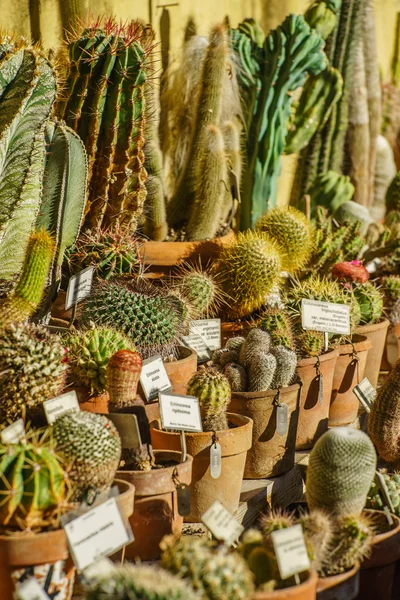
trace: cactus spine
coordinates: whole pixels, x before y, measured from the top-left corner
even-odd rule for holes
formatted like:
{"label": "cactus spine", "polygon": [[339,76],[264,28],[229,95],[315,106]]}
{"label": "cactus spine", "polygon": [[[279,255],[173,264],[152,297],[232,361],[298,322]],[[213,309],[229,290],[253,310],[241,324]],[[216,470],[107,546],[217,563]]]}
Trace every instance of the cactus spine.
{"label": "cactus spine", "polygon": [[269,333],[271,337],[271,342],[273,346],[280,345],[285,346],[288,348],[293,348],[294,344],[294,339],[293,328],[290,316],[286,309],[282,309],[277,307],[272,308],[267,308],[260,316],[257,322],[259,328]]}
{"label": "cactus spine", "polygon": [[367,324],[379,322],[382,319],[384,303],[384,297],[380,290],[371,282],[367,281],[367,282],[355,286],[353,292],[361,312],[360,324]]}
{"label": "cactus spine", "polygon": [[197,397],[199,401],[204,431],[224,431],[228,429],[228,424],[226,412],[231,396],[231,392],[228,380],[224,375],[215,369],[211,368],[206,370],[201,370],[194,374],[188,384],[187,394]]}
{"label": "cactus spine", "polygon": [[142,365],[142,360],[139,354],[131,350],[127,349],[117,351],[110,359],[107,366],[107,390],[109,394],[109,408],[110,412],[117,412],[126,407],[131,406],[137,403],[137,388],[139,383]]}

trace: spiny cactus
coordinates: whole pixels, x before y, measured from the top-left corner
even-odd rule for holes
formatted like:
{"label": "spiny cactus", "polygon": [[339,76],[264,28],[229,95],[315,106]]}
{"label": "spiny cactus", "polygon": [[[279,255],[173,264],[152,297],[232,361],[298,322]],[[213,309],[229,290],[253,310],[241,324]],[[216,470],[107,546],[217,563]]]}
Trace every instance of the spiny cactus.
{"label": "spiny cactus", "polygon": [[181,296],[187,300],[191,307],[192,317],[196,319],[204,317],[209,317],[213,315],[223,303],[223,294],[218,279],[208,270],[204,270],[188,264],[181,267],[174,282],[174,288],[177,289]]}
{"label": "spiny cactus", "polygon": [[269,333],[258,328],[252,328],[249,332],[244,342],[241,347],[240,354],[240,361],[243,366],[247,367],[252,361],[254,357],[261,353],[267,354],[270,352],[271,344],[271,336]]}
{"label": "spiny cactus", "polygon": [[120,461],[121,449],[121,443],[118,432],[110,420],[99,414],[75,411],[63,414],[57,418],[52,428],[53,435],[58,452],[65,458],[66,463],[69,467],[69,475],[72,486],[72,501],[80,502],[85,499],[85,495],[90,487],[94,487],[98,493],[106,491],[110,488]]}
{"label": "spiny cactus", "polygon": [[292,381],[295,374],[297,363],[297,359],[296,352],[284,346],[277,346],[272,348],[271,349],[271,354],[276,358],[276,367],[271,384],[271,389],[277,389],[288,386]]}
{"label": "spiny cactus", "polygon": [[225,346],[226,349],[232,351],[239,352],[240,354],[241,348],[245,340],[245,338],[241,336],[235,336],[233,337],[228,339]]}
{"label": "spiny cactus", "polygon": [[274,286],[278,283],[282,265],[282,257],[277,244],[261,232],[249,230],[238,235],[236,242],[224,248],[221,253],[218,269],[221,275],[221,282],[224,290],[228,296],[232,298],[229,312],[238,317],[247,315],[262,306],[266,297],[272,290]]}
{"label": "spiny cactus", "polygon": [[128,349],[118,351],[109,359],[106,371],[107,390],[109,394],[109,408],[110,412],[117,412],[125,407],[134,405],[137,401],[137,388],[139,383],[142,366],[142,360],[139,354]]}
{"label": "spiny cactus", "polygon": [[224,546],[203,538],[183,537],[179,539],[174,536],[165,536],[160,545],[162,551],[161,566],[185,579],[189,579],[202,600],[220,600],[224,598],[231,600],[246,600],[252,595],[254,587],[251,574],[244,560],[239,554],[230,551]]}
{"label": "spiny cactus", "polygon": [[159,352],[165,356],[171,353],[176,345],[178,336],[183,332],[188,310],[179,298],[153,286],[144,280],[133,281],[115,280],[108,283],[100,281],[93,287],[92,294],[83,307],[82,320],[84,324],[94,323],[112,327],[122,332],[132,340],[135,346],[142,356],[146,358]]}
{"label": "spiny cactus", "polygon": [[[383,476],[393,506],[394,512],[397,516],[400,516],[400,474],[396,473],[392,474],[384,473]],[[377,510],[384,510],[385,504],[380,493],[375,481],[373,481],[369,490],[366,503],[366,508]]]}
{"label": "spiny cactus", "polygon": [[271,342],[273,346],[280,345],[285,346],[288,348],[294,348],[294,339],[293,328],[290,316],[286,309],[275,307],[273,308],[268,308],[262,312],[257,322],[258,327],[263,330],[268,332],[271,337]]}
{"label": "spiny cactus", "polygon": [[386,211],[389,212],[393,210],[400,211],[400,171],[395,177],[391,183],[387,191],[386,196]]}
{"label": "spiny cactus", "polygon": [[82,330],[67,334],[64,338],[65,344],[68,349],[68,361],[72,378],[76,384],[86,386],[92,394],[105,392],[106,386],[106,372],[108,363],[113,354],[120,350],[134,350],[133,343],[124,335],[110,328],[104,327]]}
{"label": "spiny cactus", "polygon": [[137,565],[122,565],[116,568],[105,576],[97,577],[89,582],[88,588],[85,594],[85,600],[105,600],[110,597],[116,600],[125,600],[128,598],[144,600],[196,600],[197,596],[191,587],[190,584],[171,574],[166,571],[153,566]]}
{"label": "spiny cactus", "polygon": [[124,27],[111,19],[101,20],[69,36],[69,72],[62,98],[57,107],[58,114],[79,134],[85,145],[89,161],[89,194],[85,225],[89,228],[119,224],[124,228],[134,230],[138,224],[146,197],[145,183],[147,175],[144,165],[144,86],[147,76],[144,63],[150,48],[143,46],[143,26],[135,22]]}
{"label": "spiny cactus", "polygon": [[299,334],[296,338],[296,347],[299,354],[303,357],[311,357],[318,356],[324,352],[324,333],[311,330],[306,330]]}
{"label": "spiny cactus", "polygon": [[353,568],[356,564],[361,563],[370,553],[374,536],[374,531],[371,523],[369,519],[366,515],[352,515],[341,517],[335,522],[335,526],[332,544],[332,550],[328,559],[322,571],[323,576],[328,576],[346,572]]}
{"label": "spiny cactus", "polygon": [[317,442],[310,454],[309,463],[307,470],[306,491],[307,502],[310,510],[317,509],[325,511],[331,515],[343,517],[359,515],[364,507],[367,495],[375,473],[377,459],[374,447],[370,439],[364,432],[346,427],[335,427],[324,434]]}
{"label": "spiny cactus", "polygon": [[371,282],[367,281],[366,283],[356,285],[353,290],[354,295],[359,305],[361,314],[360,324],[367,324],[379,322],[382,318],[384,305],[384,298],[382,292]]}
{"label": "spiny cactus", "polygon": [[33,315],[35,311],[38,307],[42,299],[54,251],[54,242],[50,235],[44,231],[39,231],[31,234],[28,244],[26,254],[19,281],[10,296],[0,303],[0,325],[4,327],[22,322]]}
{"label": "spiny cactus", "polygon": [[274,380],[277,368],[277,361],[274,355],[265,353],[260,351],[256,353],[248,363],[247,369],[248,373],[249,387],[249,392],[265,391],[271,388]]}
{"label": "spiny cactus", "polygon": [[50,437],[42,431],[30,431],[21,441],[16,444],[7,445],[0,442],[0,518],[2,525],[28,528],[58,526],[57,518],[66,506],[67,487],[66,482],[67,477],[61,460],[55,452],[55,445]]}
{"label": "spiny cactus", "polygon": [[348,222],[357,222],[361,223],[360,231],[362,235],[366,234],[369,226],[373,220],[371,216],[367,207],[360,204],[352,200],[346,201],[340,204],[339,208],[335,211],[335,219],[341,224]]}
{"label": "spiny cactus", "polygon": [[330,213],[334,213],[339,208],[341,204],[352,199],[355,189],[349,177],[332,170],[321,173],[316,177],[314,182],[308,191],[311,201],[311,211],[314,216],[317,207],[320,206],[327,208]]}
{"label": "spiny cactus", "polygon": [[231,392],[228,380],[222,373],[213,368],[210,368],[205,370],[201,370],[194,374],[188,383],[187,394],[197,397],[199,401],[204,431],[224,431],[228,429],[228,423],[226,413],[231,396]]}
{"label": "spiny cactus", "polygon": [[224,373],[229,382],[232,392],[246,392],[248,388],[248,381],[247,374],[245,369],[242,365],[234,363],[230,363],[225,366]]}
{"label": "spiny cactus", "polygon": [[66,374],[67,369],[65,348],[58,337],[51,334],[43,327],[32,324],[23,324],[2,330],[0,338],[0,401],[2,420],[14,420],[26,414],[29,420],[42,410],[42,402],[60,394],[65,384]]}

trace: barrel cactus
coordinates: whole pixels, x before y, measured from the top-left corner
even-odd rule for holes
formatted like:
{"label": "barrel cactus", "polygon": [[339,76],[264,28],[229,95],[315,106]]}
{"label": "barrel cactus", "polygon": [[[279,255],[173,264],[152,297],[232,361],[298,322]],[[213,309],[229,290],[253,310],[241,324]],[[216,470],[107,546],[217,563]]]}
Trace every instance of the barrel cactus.
{"label": "barrel cactus", "polygon": [[289,348],[294,348],[294,339],[293,326],[290,315],[285,308],[273,307],[271,308],[266,308],[261,314],[257,322],[259,328],[269,333],[271,337],[271,342],[273,346],[280,345]]}
{"label": "barrel cactus", "polygon": [[209,271],[187,264],[181,267],[179,272],[176,277],[173,285],[182,297],[186,299],[191,309],[191,314],[194,319],[207,318],[214,314],[223,302],[223,294],[218,279]]}
{"label": "barrel cactus", "polygon": [[311,330],[306,330],[299,334],[296,338],[296,346],[297,350],[301,357],[305,358],[317,356],[321,355],[324,351],[325,347],[324,338],[324,333]]}
{"label": "barrel cactus", "polygon": [[228,424],[226,412],[231,396],[231,392],[228,380],[222,373],[213,368],[198,371],[193,376],[188,383],[187,394],[197,397],[199,401],[204,431],[224,431],[228,429]]}
{"label": "barrel cactus", "polygon": [[142,360],[139,354],[128,349],[118,351],[109,359],[106,371],[107,389],[109,396],[109,408],[110,412],[117,412],[126,407],[131,406],[137,403],[137,392],[142,366]]}
{"label": "barrel cactus", "polygon": [[382,319],[384,304],[384,296],[378,287],[369,281],[363,284],[360,284],[354,287],[353,292],[360,309],[361,316],[360,320],[360,324],[370,324],[378,322]]}

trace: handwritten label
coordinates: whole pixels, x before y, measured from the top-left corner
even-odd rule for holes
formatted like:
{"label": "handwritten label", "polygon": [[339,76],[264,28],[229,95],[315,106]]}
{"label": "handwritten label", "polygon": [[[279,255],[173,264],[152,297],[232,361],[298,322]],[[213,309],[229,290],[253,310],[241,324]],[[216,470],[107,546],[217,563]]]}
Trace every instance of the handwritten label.
{"label": "handwritten label", "polygon": [[172,389],[172,386],[167,373],[161,356],[156,356],[146,359],[143,363],[140,379],[141,385],[147,401],[153,400],[157,397],[159,392],[168,391]]}
{"label": "handwritten label", "polygon": [[223,541],[230,546],[238,539],[244,530],[244,528],[217,499],[208,510],[202,515],[202,521],[216,539]]}
{"label": "handwritten label", "polygon": [[65,309],[67,310],[90,295],[94,272],[94,267],[88,267],[79,273],[70,278],[66,296]]}
{"label": "handwritten label", "polygon": [[207,362],[212,356],[212,352],[203,339],[200,334],[191,334],[181,338],[182,343],[196,352],[198,356],[199,363]]}
{"label": "handwritten label", "polygon": [[360,383],[353,388],[354,393],[364,408],[367,413],[369,413],[371,409],[377,394],[377,392],[366,376]]}
{"label": "handwritten label", "polygon": [[125,525],[114,497],[103,503],[64,525],[64,528],[73,559],[78,571],[82,571],[95,562],[104,557],[112,554],[124,546],[132,541],[132,535],[130,530]]}
{"label": "handwritten label", "polygon": [[65,413],[73,411],[80,411],[78,399],[75,391],[71,391],[49,400],[43,402],[43,405],[47,420],[51,426],[59,416]]}
{"label": "handwritten label", "polygon": [[170,429],[191,432],[202,432],[202,425],[200,411],[199,401],[196,397],[169,393],[159,393],[160,413],[162,428],[166,430]]}
{"label": "handwritten label", "polygon": [[134,414],[109,413],[103,416],[105,416],[111,420],[115,426],[120,436],[122,448],[131,449],[138,449],[142,444],[140,432],[137,418],[138,417]]}
{"label": "handwritten label", "polygon": [[199,334],[207,346],[211,351],[221,348],[221,319],[203,319],[199,320],[194,320],[190,321],[189,328],[189,334]]}
{"label": "handwritten label", "polygon": [[286,579],[289,577],[307,570],[310,568],[310,562],[305,544],[302,526],[298,524],[291,527],[274,531],[271,535],[280,573],[282,579]]}
{"label": "handwritten label", "polygon": [[19,419],[2,430],[0,434],[2,444],[18,444],[25,436],[25,429],[24,422],[22,418]]}
{"label": "handwritten label", "polygon": [[33,576],[18,586],[16,593],[17,600],[49,600],[49,597],[42,588],[38,582]]}
{"label": "handwritten label", "polygon": [[349,305],[302,299],[302,325],[303,329],[307,329],[344,335],[350,334],[350,309]]}

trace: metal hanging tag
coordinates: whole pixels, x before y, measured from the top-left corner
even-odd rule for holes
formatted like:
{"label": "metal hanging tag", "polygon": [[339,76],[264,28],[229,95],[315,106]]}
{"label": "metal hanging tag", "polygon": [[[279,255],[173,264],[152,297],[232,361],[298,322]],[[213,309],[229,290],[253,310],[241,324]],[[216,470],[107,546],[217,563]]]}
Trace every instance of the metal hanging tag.
{"label": "metal hanging tag", "polygon": [[322,406],[323,402],[323,376],[320,370],[320,361],[319,357],[317,357],[317,361],[315,367],[318,380],[318,394],[319,402]]}
{"label": "metal hanging tag", "polygon": [[180,482],[178,478],[177,469],[175,469],[172,476],[174,484],[176,489],[177,495],[177,502],[178,514],[183,517],[189,516],[190,512],[191,496],[191,492],[190,487],[186,484]]}
{"label": "metal hanging tag", "polygon": [[218,479],[221,474],[221,462],[222,464],[221,458],[222,454],[221,453],[221,447],[217,440],[215,432],[213,436],[213,441],[212,445],[210,449],[210,474],[213,479]]}
{"label": "metal hanging tag", "polygon": [[288,405],[280,402],[280,389],[275,397],[276,409],[276,431],[278,435],[283,436],[287,434],[288,428]]}

